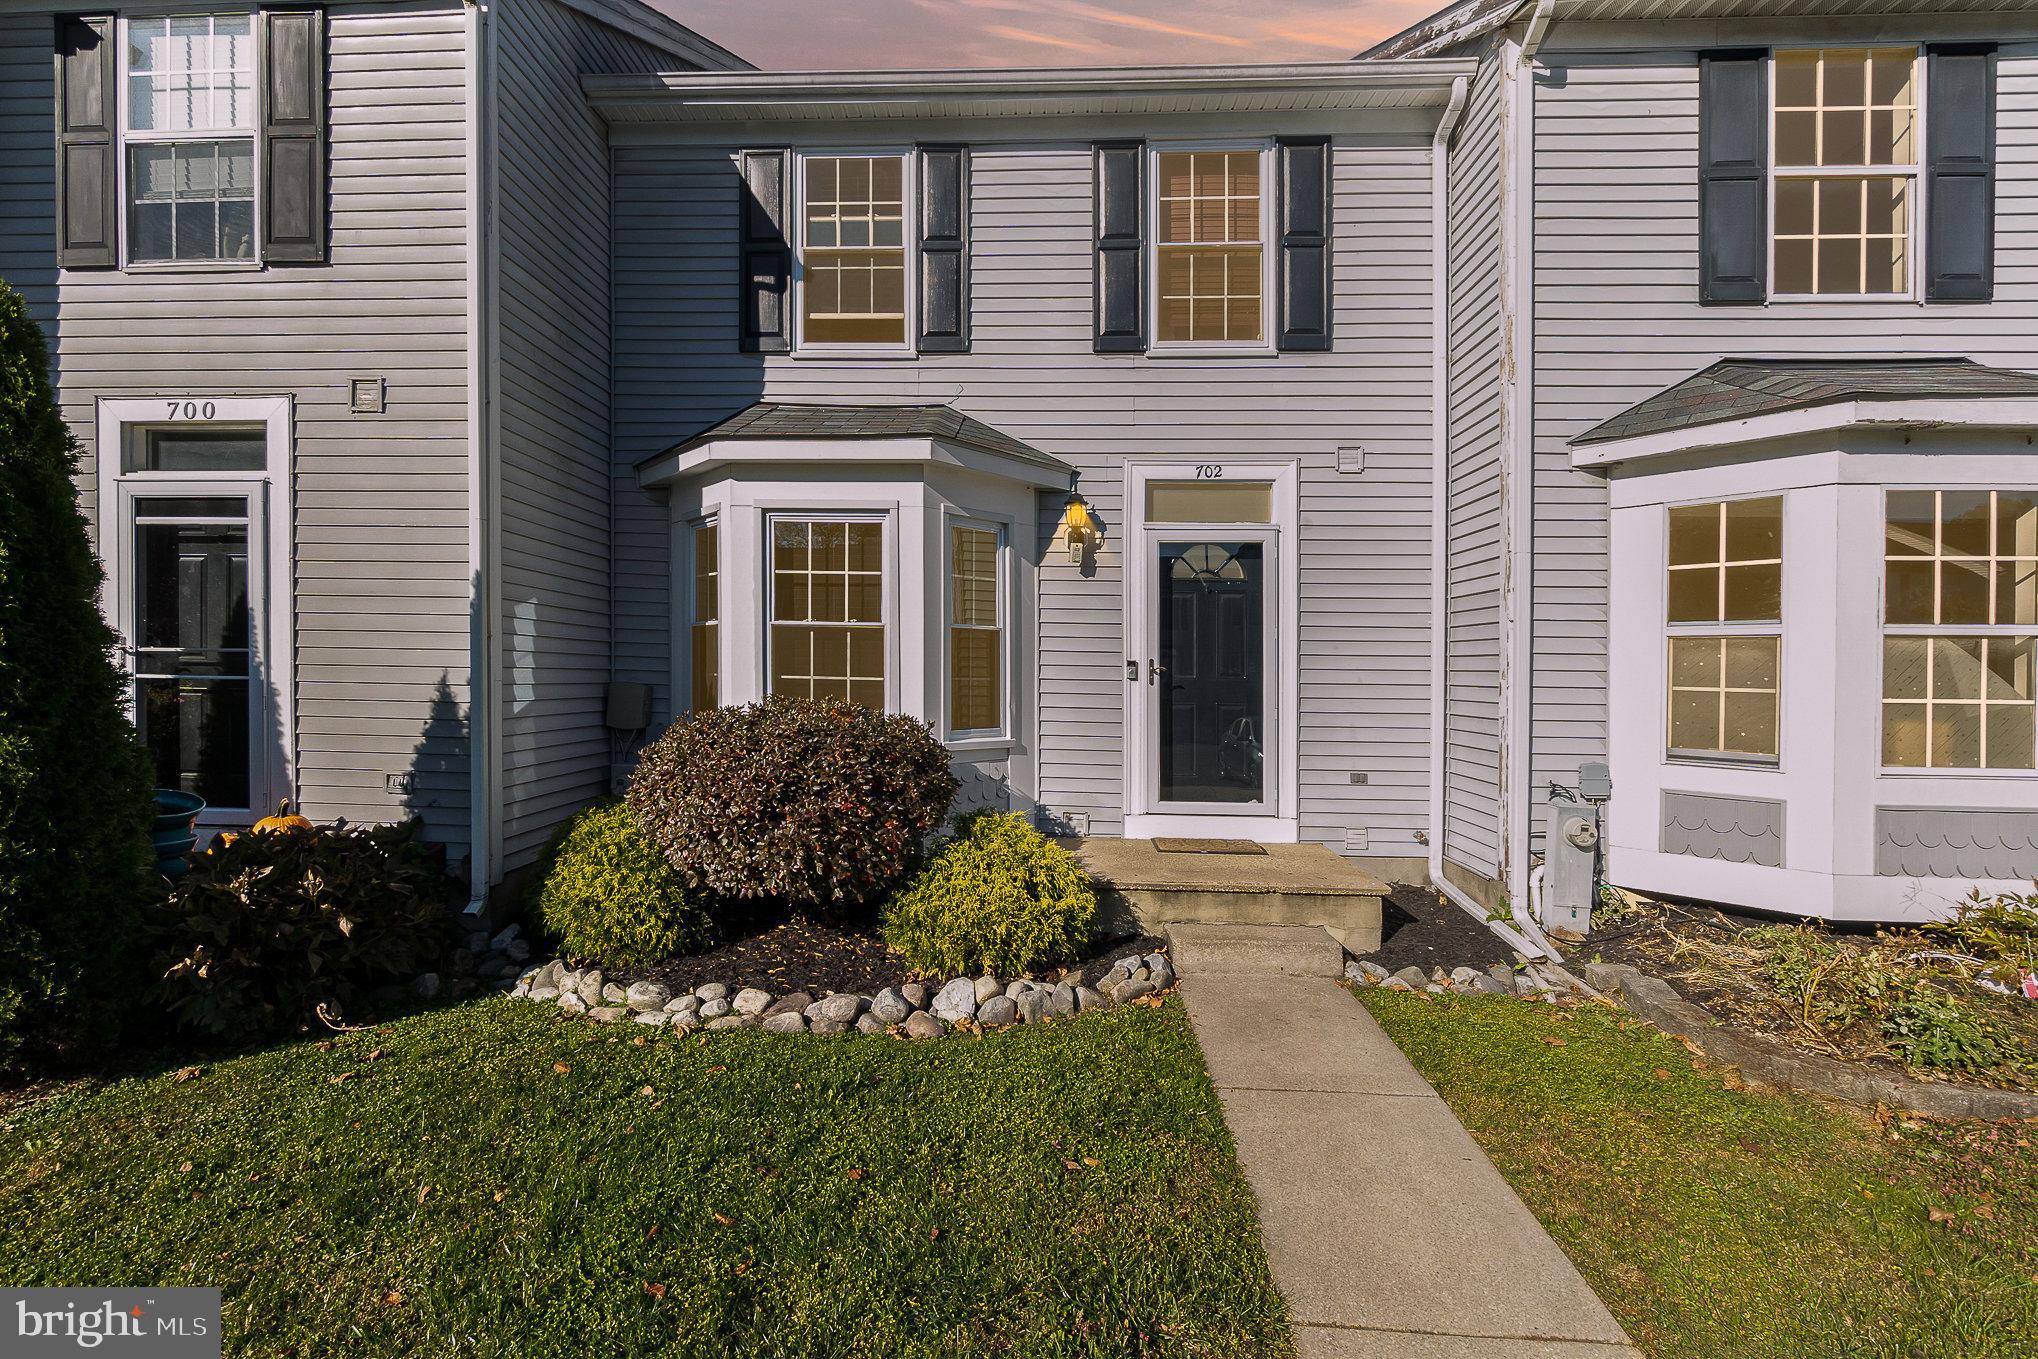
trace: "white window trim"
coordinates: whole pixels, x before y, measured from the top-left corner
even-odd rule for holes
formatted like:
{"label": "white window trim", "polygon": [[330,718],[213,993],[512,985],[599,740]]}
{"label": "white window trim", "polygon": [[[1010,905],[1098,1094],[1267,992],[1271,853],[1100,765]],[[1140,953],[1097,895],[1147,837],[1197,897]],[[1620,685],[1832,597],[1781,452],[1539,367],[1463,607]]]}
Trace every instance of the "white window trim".
{"label": "white window trim", "polygon": [[[943,741],[951,750],[970,751],[1010,746],[1016,728],[1014,654],[1013,526],[1006,520],[961,513],[944,508],[941,518],[941,634],[938,640]],[[958,728],[954,721],[953,669],[950,648],[950,633],[954,625],[953,568],[953,530],[970,529],[995,533],[996,593],[995,611],[998,622],[999,725],[992,728]]]}
{"label": "white window trim", "polygon": [[[1767,88],[1766,248],[1770,303],[1863,304],[1923,304],[1923,258],[1929,209],[1925,153],[1928,115],[1927,63],[1924,45],[1895,42],[1792,44],[1770,48]],[[1909,46],[1914,49],[1914,137],[1918,158],[1910,167],[1890,166],[1779,167],[1776,146],[1777,101],[1776,58],[1787,52],[1839,50],[1888,50]],[[1871,293],[1787,293],[1775,291],[1778,181],[1787,178],[1870,178],[1874,177],[1908,177],[1911,181],[1907,279],[1908,286],[1905,292]]]}
{"label": "white window trim", "polygon": [[[759,699],[772,695],[773,656],[772,651],[776,582],[772,559],[775,527],[779,521],[879,523],[882,527],[880,596],[884,665],[884,712],[895,713],[901,710],[901,671],[896,597],[900,554],[897,510],[856,507],[833,508],[762,505],[759,564],[762,587],[759,593],[756,646],[760,662],[757,689]],[[726,657],[728,628],[719,628]],[[728,554],[724,550],[722,563],[727,564]]]}
{"label": "white window trim", "polygon": [[[116,31],[116,130],[115,153],[116,233],[122,270],[139,273],[201,273],[258,271],[262,269],[264,156],[262,129],[266,110],[266,40],[259,10],[253,5],[229,2],[218,4],[144,6],[119,15]],[[253,120],[245,136],[252,143],[251,160],[254,189],[250,257],[246,259],[133,261],[130,257],[129,149],[131,145],[230,140],[239,140],[239,131],[167,134],[156,132],[132,133],[129,129],[129,25],[132,20],[171,17],[208,17],[249,14],[255,63],[253,75]]]}
{"label": "white window trim", "polygon": [[[2038,768],[2026,769],[1974,766],[1890,766],[1883,761],[1885,715],[1888,703],[1883,662],[1884,642],[1891,637],[2008,639],[2038,637],[2038,625],[1888,624],[1887,537],[1878,540],[1877,560],[1884,567],[1877,582],[1875,626],[1876,694],[1873,736],[1877,771],[1880,777],[1902,779],[1999,779],[2031,781],[2038,778]],[[1892,493],[1922,491],[1963,494],[1997,492],[2038,494],[2038,486],[1993,483],[1977,484],[1952,480],[1926,485],[1888,483],[1881,486],[1879,531],[1886,535],[1889,497]],[[1945,561],[1944,553],[1922,560]],[[1926,700],[1928,722],[1932,700]],[[1962,700],[1936,700],[1952,704]]]}
{"label": "white window trim", "polygon": [[[96,410],[96,530],[107,579],[102,605],[128,657],[134,654],[132,554],[125,502],[134,494],[244,493],[250,498],[250,568],[261,565],[263,597],[251,646],[251,794],[255,819],[268,814],[282,797],[298,802],[296,771],[295,647],[292,557],[293,408],[290,396],[165,395],[151,398],[101,398]],[[143,427],[263,426],[267,451],[266,467],[258,472],[125,472],[125,451],[132,431]],[[208,810],[199,820],[200,826],[238,826],[250,819],[236,809]],[[127,693],[132,694],[132,664],[125,664]]]}
{"label": "white window trim", "polygon": [[[1664,505],[1660,510],[1662,554],[1658,565],[1663,607],[1660,617],[1663,631],[1663,680],[1658,697],[1663,705],[1659,727],[1661,752],[1665,764],[1781,771],[1786,742],[1784,697],[1789,645],[1787,624],[1788,601],[1782,578],[1789,552],[1791,500],[1785,492],[1757,492],[1681,500]],[[1672,569],[1669,559],[1671,538],[1670,519],[1673,510],[1771,498],[1782,501],[1780,539],[1783,554],[1778,558],[1780,596],[1777,621],[1670,622],[1668,615]],[[1776,707],[1777,753],[1769,756],[1738,752],[1713,752],[1675,747],[1670,744],[1670,707],[1674,675],[1670,656],[1676,639],[1771,637],[1778,638]],[[1768,559],[1752,559],[1746,564],[1760,564]]]}
{"label": "white window trim", "polygon": [[[1164,357],[1262,357],[1276,354],[1275,329],[1276,256],[1277,252],[1275,205],[1275,142],[1269,137],[1240,139],[1187,139],[1149,142],[1146,152],[1144,213],[1149,225],[1144,277],[1148,354]],[[1203,151],[1257,151],[1260,157],[1261,339],[1258,343],[1229,340],[1205,341],[1163,341],[1160,337],[1160,185],[1159,162],[1160,154]]]}
{"label": "white window trim", "polygon": [[[792,232],[792,317],[794,357],[838,359],[895,359],[917,357],[917,288],[919,265],[916,156],[913,147],[883,146],[815,147],[796,150]],[[902,248],[904,256],[904,320],[900,344],[833,343],[809,341],[805,335],[804,296],[806,287],[807,177],[809,160],[895,156],[901,160]]]}
{"label": "white window trim", "polygon": [[717,585],[716,650],[715,664],[718,687],[726,688],[727,670],[725,663],[727,628],[726,571],[727,554],[720,511],[712,509],[680,519],[682,542],[676,557],[684,564],[684,588],[676,591],[676,650],[683,654],[687,664],[674,667],[673,686],[681,694],[673,706],[675,715],[693,711],[696,697],[693,691],[693,629],[698,623],[695,589],[699,531],[711,526],[717,529],[716,581]]}

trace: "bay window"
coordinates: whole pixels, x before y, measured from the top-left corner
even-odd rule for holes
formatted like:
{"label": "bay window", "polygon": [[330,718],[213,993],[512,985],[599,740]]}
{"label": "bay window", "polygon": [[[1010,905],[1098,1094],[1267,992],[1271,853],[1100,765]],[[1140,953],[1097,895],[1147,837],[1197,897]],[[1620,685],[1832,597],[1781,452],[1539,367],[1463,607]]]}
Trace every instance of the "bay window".
{"label": "bay window", "polygon": [[906,157],[895,155],[804,156],[800,236],[801,343],[810,346],[904,347],[907,341]]}
{"label": "bay window", "polygon": [[996,529],[959,525],[951,526],[949,545],[949,658],[950,730],[956,733],[994,733],[1003,727],[1001,678],[1003,645],[1000,594],[1000,535]]}
{"label": "bay window", "polygon": [[1672,507],[1668,512],[1667,617],[1668,643],[1667,744],[1671,754],[1773,761],[1779,752],[1779,690],[1782,596],[1782,498],[1765,497]]}
{"label": "bay window", "polygon": [[1890,768],[2031,770],[2038,766],[2038,687],[2034,687],[2034,649],[2038,649],[2038,491],[1904,490],[1886,496],[1882,724],[1882,763]]}
{"label": "bay window", "polygon": [[884,523],[879,519],[773,517],[769,526],[771,550],[769,652],[770,693],[800,698],[837,698],[881,710],[886,706],[886,631],[884,601]]}
{"label": "bay window", "polygon": [[1863,49],[1778,50],[1774,60],[1773,101],[1774,188],[1772,233],[1775,292],[1781,295],[1907,295],[1911,293],[1921,145],[1917,87],[1918,51],[1912,47]]}
{"label": "bay window", "polygon": [[695,526],[692,537],[693,578],[691,604],[690,657],[692,710],[703,711],[720,705],[719,627],[720,602],[719,583],[719,525],[711,519]]}
{"label": "bay window", "polygon": [[133,16],[126,21],[124,138],[128,258],[135,263],[254,260],[255,254],[255,39],[252,14]]}
{"label": "bay window", "polygon": [[1260,344],[1266,340],[1264,151],[1257,149],[1228,150],[1164,150],[1156,153],[1157,231],[1156,341],[1161,345]]}

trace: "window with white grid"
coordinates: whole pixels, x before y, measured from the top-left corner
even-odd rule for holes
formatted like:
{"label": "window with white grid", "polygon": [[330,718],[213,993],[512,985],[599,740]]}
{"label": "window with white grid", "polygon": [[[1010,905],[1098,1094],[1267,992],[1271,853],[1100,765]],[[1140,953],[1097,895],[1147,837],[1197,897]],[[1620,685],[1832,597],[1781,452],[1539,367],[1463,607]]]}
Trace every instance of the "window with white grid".
{"label": "window with white grid", "polygon": [[1156,339],[1160,344],[1259,343],[1266,337],[1264,273],[1263,152],[1255,149],[1160,151],[1155,156],[1158,216],[1157,235]]}
{"label": "window with white grid", "polygon": [[1667,621],[1668,635],[1667,747],[1673,754],[1771,761],[1779,751],[1783,506],[1780,496],[1672,507],[1668,512]]}
{"label": "window with white grid", "polygon": [[773,518],[770,529],[771,555],[770,673],[772,694],[803,698],[836,698],[882,710],[886,699],[886,631],[884,617],[884,523],[878,519],[829,519]]}
{"label": "window with white grid", "polygon": [[2034,686],[2034,660],[2038,660],[2038,492],[1990,490],[1902,490],[1886,494],[1882,761],[1885,767],[2020,770],[2038,769],[2038,686]]}
{"label": "window with white grid", "polygon": [[905,158],[901,155],[812,157],[804,158],[804,196],[802,214],[802,341],[810,345],[904,345],[906,338]]}
{"label": "window with white grid", "polygon": [[950,729],[959,732],[993,732],[1002,727],[1002,633],[1000,603],[1000,534],[995,528],[955,525],[950,528],[949,557]]}
{"label": "window with white grid", "polygon": [[1918,53],[1915,48],[1778,50],[1773,71],[1774,291],[1780,295],[1906,295],[1912,291],[1921,125],[1917,87]]}
{"label": "window with white grid", "polygon": [[127,20],[124,58],[127,250],[131,263],[253,260],[255,253],[255,33],[251,14],[134,16]]}

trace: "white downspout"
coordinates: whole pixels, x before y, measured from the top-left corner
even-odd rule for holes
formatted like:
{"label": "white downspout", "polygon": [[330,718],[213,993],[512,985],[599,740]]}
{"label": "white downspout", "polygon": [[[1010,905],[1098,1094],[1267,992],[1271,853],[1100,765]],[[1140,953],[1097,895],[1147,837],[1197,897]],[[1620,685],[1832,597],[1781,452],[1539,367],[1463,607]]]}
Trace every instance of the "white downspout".
{"label": "white downspout", "polygon": [[1468,102],[1469,78],[1456,77],[1432,141],[1432,522],[1430,578],[1432,582],[1430,772],[1427,863],[1429,881],[1441,895],[1487,925],[1512,947],[1527,957],[1555,956],[1517,931],[1488,918],[1488,912],[1448,880],[1444,873],[1445,777],[1447,677],[1447,625],[1449,445],[1449,146]]}

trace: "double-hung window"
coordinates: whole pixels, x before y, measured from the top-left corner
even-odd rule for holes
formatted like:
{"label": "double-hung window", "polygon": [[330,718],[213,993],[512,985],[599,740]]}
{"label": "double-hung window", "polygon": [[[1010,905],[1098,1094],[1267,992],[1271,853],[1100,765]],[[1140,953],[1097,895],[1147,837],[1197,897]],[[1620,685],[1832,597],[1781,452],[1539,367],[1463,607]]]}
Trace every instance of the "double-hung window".
{"label": "double-hung window", "polygon": [[1783,502],[1779,496],[1672,507],[1668,519],[1667,615],[1668,639],[1667,745],[1673,756],[1775,761],[1779,750],[1779,690],[1782,596]]}
{"label": "double-hung window", "polygon": [[949,537],[949,727],[952,734],[981,735],[999,732],[1003,726],[1003,642],[999,532],[996,528],[952,524]]}
{"label": "double-hung window", "polygon": [[2034,686],[2034,648],[2038,648],[2038,492],[1991,490],[1906,490],[1889,492],[1886,499],[1882,735],[1883,765],[1894,768],[2031,770],[2038,766],[2038,686]]}
{"label": "double-hung window", "polygon": [[880,710],[886,706],[886,632],[884,598],[884,522],[877,518],[773,518],[770,522],[771,561],[770,692],[775,695],[813,699],[836,698]]}
{"label": "double-hung window", "polygon": [[1264,192],[1266,149],[1159,150],[1154,158],[1157,232],[1155,271],[1156,344],[1166,347],[1262,345],[1267,339],[1267,199]]}
{"label": "double-hung window", "polygon": [[908,248],[906,210],[906,157],[901,154],[878,155],[812,155],[802,158],[802,196],[800,212],[800,343],[805,347],[905,349],[908,339]]}
{"label": "double-hung window", "polygon": [[255,257],[256,37],[251,13],[129,17],[125,22],[124,141],[128,260],[137,264],[204,261],[252,261]]}
{"label": "double-hung window", "polygon": [[719,627],[720,603],[720,548],[718,520],[708,520],[694,526],[692,533],[692,580],[689,647],[690,651],[690,699],[692,711],[704,711],[720,705]]}
{"label": "double-hung window", "polygon": [[1917,48],[1778,50],[1774,60],[1772,137],[1774,174],[1772,241],[1774,292],[1781,296],[1910,295],[1914,289],[1921,147]]}

